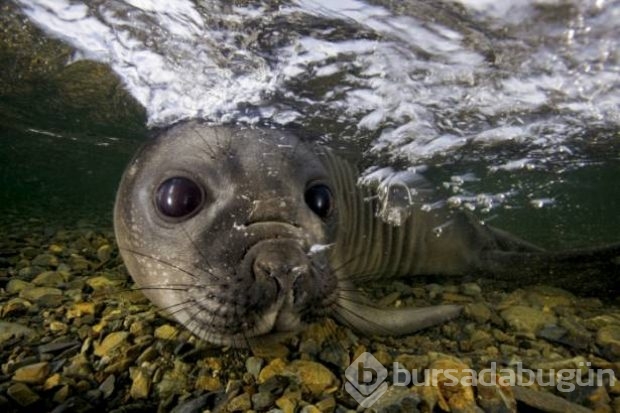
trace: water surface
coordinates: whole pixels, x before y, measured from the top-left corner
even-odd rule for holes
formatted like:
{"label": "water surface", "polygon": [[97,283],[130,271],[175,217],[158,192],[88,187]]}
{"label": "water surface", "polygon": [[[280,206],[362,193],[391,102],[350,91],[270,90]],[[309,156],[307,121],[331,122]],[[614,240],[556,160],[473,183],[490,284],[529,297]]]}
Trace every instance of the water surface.
{"label": "water surface", "polygon": [[[65,64],[87,59],[105,63],[119,76],[125,89],[146,109],[148,126],[158,127],[189,118],[295,128],[311,138],[355,150],[363,157],[362,170],[386,177],[407,176],[408,171],[422,171],[449,205],[474,210],[482,219],[553,249],[618,241],[620,222],[617,218],[620,191],[615,181],[620,171],[619,116],[620,54],[620,1],[462,1],[453,4],[436,2],[342,1],[223,2],[209,1],[146,2],[141,0],[77,2],[58,0],[19,0],[14,3],[48,37],[59,39],[73,48]],[[27,123],[1,129],[2,208],[57,217],[109,212],[121,170],[144,135],[91,128],[63,130],[61,123],[51,130],[35,115]],[[22,110],[38,103],[30,96],[13,106]]]}

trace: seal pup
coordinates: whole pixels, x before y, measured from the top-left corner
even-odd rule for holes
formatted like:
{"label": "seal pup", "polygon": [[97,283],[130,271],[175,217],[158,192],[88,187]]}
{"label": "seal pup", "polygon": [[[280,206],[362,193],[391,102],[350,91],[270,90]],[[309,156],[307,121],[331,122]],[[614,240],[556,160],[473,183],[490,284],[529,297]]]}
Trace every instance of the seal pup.
{"label": "seal pup", "polygon": [[144,145],[129,164],[119,185],[114,212],[114,223],[117,242],[128,271],[147,298],[203,340],[218,344],[244,346],[256,338],[271,334],[297,331],[310,319],[328,315],[358,331],[369,334],[408,334],[456,317],[462,308],[454,304],[419,308],[379,308],[356,291],[356,281],[419,274],[437,274],[502,273],[501,261],[515,266],[515,257],[536,261],[536,257],[544,257],[532,272],[537,277],[537,269],[549,270],[550,255],[535,246],[492,227],[482,225],[463,212],[448,216],[446,211],[415,211],[398,227],[378,218],[375,193],[369,188],[357,186],[358,171],[328,149],[305,143],[290,132],[271,129],[209,126],[194,121],[177,124]]}

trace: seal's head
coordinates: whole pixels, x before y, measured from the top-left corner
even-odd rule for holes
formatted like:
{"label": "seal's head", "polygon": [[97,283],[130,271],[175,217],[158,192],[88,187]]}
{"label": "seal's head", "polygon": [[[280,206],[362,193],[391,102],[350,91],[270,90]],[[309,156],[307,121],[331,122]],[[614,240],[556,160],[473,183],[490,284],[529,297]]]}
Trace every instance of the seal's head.
{"label": "seal's head", "polygon": [[334,298],[337,282],[336,277],[330,272],[324,250],[312,246],[328,244],[334,235],[330,233],[337,214],[329,177],[322,162],[311,148],[286,132],[274,130],[206,127],[194,121],[171,128],[143,147],[127,168],[118,191],[115,208],[115,230],[121,254],[132,277],[149,299],[203,339],[214,343],[244,345],[248,339],[270,333],[296,330],[305,320],[328,306]]}

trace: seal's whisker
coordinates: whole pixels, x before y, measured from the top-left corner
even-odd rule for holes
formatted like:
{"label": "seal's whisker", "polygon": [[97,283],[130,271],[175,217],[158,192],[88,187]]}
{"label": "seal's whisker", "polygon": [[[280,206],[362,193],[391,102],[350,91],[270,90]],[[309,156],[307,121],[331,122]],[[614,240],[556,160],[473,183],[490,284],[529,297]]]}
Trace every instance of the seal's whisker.
{"label": "seal's whisker", "polygon": [[[155,261],[161,264],[165,265],[182,272],[193,278],[198,279],[198,275],[194,274],[188,270],[185,269],[180,266],[171,263],[163,259],[152,256],[133,249],[123,247],[119,246],[119,250],[124,250],[136,255]],[[208,270],[194,267],[198,270],[204,272],[218,280],[221,278],[219,277]],[[204,284],[205,286],[212,285],[216,286],[222,284],[211,283],[213,284]]]}
{"label": "seal's whisker", "polygon": [[332,269],[332,272],[336,273],[343,269],[344,269],[351,264],[358,258],[356,257],[351,257],[351,258],[345,261]]}
{"label": "seal's whisker", "polygon": [[188,275],[193,278],[197,278],[197,276],[189,271],[177,265],[171,263],[167,261],[160,258],[154,257],[152,256],[133,249],[124,247],[119,245],[119,250],[124,250],[131,253],[142,257],[147,258],[165,265],[178,270]]}
{"label": "seal's whisker", "polygon": [[358,272],[356,273],[352,273],[339,277],[339,281],[347,282],[351,282],[355,284],[359,284],[370,281],[374,281],[379,280],[380,276],[373,272]]}
{"label": "seal's whisker", "polygon": [[[254,342],[253,344],[253,341],[255,340],[251,340],[246,331],[244,329],[241,333],[242,338],[244,342],[245,347],[251,350],[253,349]],[[239,343],[234,343],[237,344]]]}
{"label": "seal's whisker", "polygon": [[216,151],[212,148],[210,144],[206,138],[199,130],[195,130],[196,135],[200,138],[204,147],[201,145],[199,148],[200,151],[205,153],[212,160],[213,160],[217,159],[217,155]]}
{"label": "seal's whisker", "polygon": [[[200,249],[196,243],[196,242],[190,235],[186,229],[183,225],[182,229],[184,233],[188,239],[192,244],[192,245],[199,254],[209,268],[209,269],[213,268],[209,261],[202,250]],[[216,275],[212,274],[210,270],[209,271],[205,271],[209,274],[214,276]]]}
{"label": "seal's whisker", "polygon": [[[191,308],[192,305],[196,303],[196,299],[190,299],[185,301],[176,303],[168,306],[162,307],[161,306],[161,310],[165,310],[166,311],[171,315],[177,314],[178,313],[188,308]],[[174,308],[177,308],[173,311],[168,311]]]}
{"label": "seal's whisker", "polygon": [[234,337],[231,344],[231,348],[233,359],[235,364],[240,367],[244,367],[245,361],[248,356],[247,351],[252,352],[252,343],[246,333],[242,331],[242,339],[237,338],[239,337]]}
{"label": "seal's whisker", "polygon": [[[199,334],[204,331],[204,326],[198,321],[196,317],[202,309],[199,305],[195,312],[188,312],[189,317],[187,322],[183,323],[183,324],[193,335],[202,339],[207,339],[203,334]],[[191,300],[186,302],[185,301],[186,306],[174,312],[175,313],[186,309],[190,307],[190,304],[195,304],[198,302],[195,300]]]}

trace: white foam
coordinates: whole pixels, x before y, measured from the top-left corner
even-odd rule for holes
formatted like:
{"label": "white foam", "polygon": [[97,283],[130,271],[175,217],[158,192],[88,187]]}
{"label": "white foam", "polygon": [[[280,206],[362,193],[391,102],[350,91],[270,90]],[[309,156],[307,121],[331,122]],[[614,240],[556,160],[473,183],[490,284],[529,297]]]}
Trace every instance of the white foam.
{"label": "white foam", "polygon": [[[205,118],[215,122],[240,121],[252,123],[267,119],[283,125],[312,115],[347,124],[351,136],[373,136],[372,149],[408,159],[413,165],[435,156],[456,153],[468,142],[489,146],[507,141],[525,147],[554,151],[574,136],[583,136],[584,125],[594,124],[611,129],[620,127],[620,70],[620,0],[605,1],[507,0],[459,0],[483,29],[476,33],[482,41],[474,41],[467,30],[441,23],[442,19],[424,19],[355,0],[296,0],[276,8],[231,6],[219,1],[202,1],[199,8],[190,0],[115,0],[93,3],[58,0],[17,0],[28,17],[45,31],[69,43],[79,52],[76,56],[108,63],[119,75],[130,92],[146,108],[150,125],[160,125],[186,118]],[[337,83],[318,91],[306,86],[309,80],[325,77],[340,79]],[[559,7],[574,9],[574,16],[549,16],[540,11]],[[261,48],[261,36],[280,36],[283,40],[275,48]],[[339,24],[347,28],[348,37],[332,36]],[[311,25],[312,19],[325,19],[326,25]],[[494,36],[494,28],[501,28],[508,36]],[[496,55],[492,59],[483,45],[488,43]],[[276,21],[288,23],[280,34]],[[368,34],[357,37],[353,30]]]}

